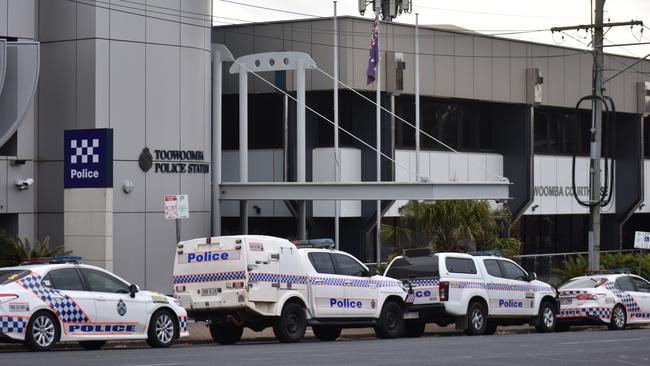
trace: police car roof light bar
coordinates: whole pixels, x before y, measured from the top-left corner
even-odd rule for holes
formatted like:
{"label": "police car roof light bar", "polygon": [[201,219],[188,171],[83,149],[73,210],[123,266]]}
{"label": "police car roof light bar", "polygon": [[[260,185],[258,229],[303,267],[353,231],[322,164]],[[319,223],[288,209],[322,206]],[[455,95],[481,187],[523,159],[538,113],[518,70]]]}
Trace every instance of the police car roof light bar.
{"label": "police car roof light bar", "polygon": [[631,272],[632,271],[628,268],[618,268],[614,269],[607,269],[596,271],[591,271],[587,272],[587,275],[608,274],[630,274]]}
{"label": "police car roof light bar", "polygon": [[320,239],[296,240],[291,242],[299,248],[310,248],[327,249],[331,249],[335,248],[335,244],[333,240],[329,238],[324,238]]}
{"label": "police car roof light bar", "polygon": [[470,253],[471,255],[476,256],[501,256],[501,253],[499,249],[490,249],[486,250],[482,250]]}
{"label": "police car roof light bar", "polygon": [[37,264],[61,264],[66,263],[79,264],[83,258],[79,256],[53,256],[55,257],[50,257],[30,258],[22,262],[21,261],[21,265]]}
{"label": "police car roof light bar", "polygon": [[435,251],[431,248],[417,248],[413,249],[404,249],[403,252],[403,256],[408,257],[418,257],[431,256],[435,254]]}

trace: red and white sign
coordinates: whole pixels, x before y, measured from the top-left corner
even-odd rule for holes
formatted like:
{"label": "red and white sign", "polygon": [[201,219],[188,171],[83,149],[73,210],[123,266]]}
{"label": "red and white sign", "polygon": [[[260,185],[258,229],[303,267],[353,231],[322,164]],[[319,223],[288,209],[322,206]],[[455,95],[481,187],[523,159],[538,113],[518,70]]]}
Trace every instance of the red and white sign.
{"label": "red and white sign", "polygon": [[179,195],[164,195],[164,210],[166,219],[170,219],[189,218],[189,198],[187,194],[183,194]]}

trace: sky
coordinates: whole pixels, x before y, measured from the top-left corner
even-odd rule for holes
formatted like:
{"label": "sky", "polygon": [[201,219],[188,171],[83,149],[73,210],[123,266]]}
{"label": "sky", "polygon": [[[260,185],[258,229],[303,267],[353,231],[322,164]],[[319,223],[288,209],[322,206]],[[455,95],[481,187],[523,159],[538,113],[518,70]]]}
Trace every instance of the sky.
{"label": "sky", "polygon": [[[552,27],[565,26],[591,23],[591,0],[413,0],[413,13],[400,15],[394,21],[400,23],[415,23],[415,13],[419,13],[419,23],[423,25],[449,24],[486,34],[494,34],[512,31],[544,30],[544,31],[500,36],[505,37],[578,48],[590,47],[591,36],[584,31],[568,31],[554,34],[548,30]],[[329,17],[333,15],[333,1],[329,0],[214,0],[214,25],[294,19],[303,19],[315,16]],[[636,26],[631,28],[627,26],[613,28],[606,34],[604,44],[650,43],[650,0],[607,0],[605,4],[605,21],[622,22],[641,19],[646,27]],[[623,47],[607,47],[606,52],[629,56],[642,57],[650,53],[650,45],[631,45]],[[359,16],[358,0],[338,0],[337,4],[338,14]],[[369,4],[365,17],[372,18]]]}

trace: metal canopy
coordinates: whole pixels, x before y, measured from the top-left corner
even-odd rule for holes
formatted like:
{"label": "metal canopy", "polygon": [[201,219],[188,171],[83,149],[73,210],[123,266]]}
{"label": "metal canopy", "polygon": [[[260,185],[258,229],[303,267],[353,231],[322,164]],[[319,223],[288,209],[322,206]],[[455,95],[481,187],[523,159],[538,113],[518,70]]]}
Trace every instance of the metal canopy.
{"label": "metal canopy", "polygon": [[509,200],[509,181],[502,182],[448,182],[426,183],[392,182],[302,182],[282,182],[222,183],[220,187],[222,200],[450,200],[454,199],[471,200],[479,199],[500,200]]}

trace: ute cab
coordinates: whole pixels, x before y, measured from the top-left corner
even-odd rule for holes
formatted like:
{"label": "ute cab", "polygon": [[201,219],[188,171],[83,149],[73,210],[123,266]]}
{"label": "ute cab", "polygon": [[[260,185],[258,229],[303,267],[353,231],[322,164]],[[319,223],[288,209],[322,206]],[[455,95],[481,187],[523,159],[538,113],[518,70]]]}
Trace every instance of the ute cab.
{"label": "ute cab", "polygon": [[400,281],[380,276],[347,253],[333,249],[334,243],[329,239],[298,242],[293,243],[284,239],[267,236],[243,235],[194,239],[179,243],[174,266],[174,296],[181,302],[192,318],[199,321],[208,321],[213,339],[220,344],[231,344],[239,341],[245,326],[257,332],[272,326],[277,338],[283,342],[297,342],[304,336],[306,326],[310,325],[320,340],[335,340],[344,327],[374,327],[379,337],[390,338],[399,336],[403,331],[403,315],[406,293]]}

